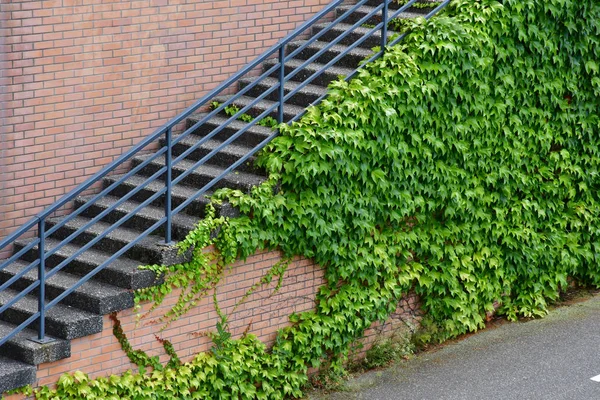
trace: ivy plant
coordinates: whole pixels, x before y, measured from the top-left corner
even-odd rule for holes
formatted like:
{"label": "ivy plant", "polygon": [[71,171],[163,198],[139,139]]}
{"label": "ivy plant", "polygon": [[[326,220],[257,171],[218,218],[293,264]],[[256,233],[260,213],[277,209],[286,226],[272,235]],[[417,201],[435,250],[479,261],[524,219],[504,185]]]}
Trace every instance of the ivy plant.
{"label": "ivy plant", "polygon": [[[420,296],[435,341],[483,328],[487,312],[495,311],[510,318],[543,316],[570,279],[600,287],[599,117],[600,101],[600,3],[594,0],[454,0],[443,15],[429,21],[417,20],[411,27],[411,34],[399,45],[388,49],[382,58],[365,66],[351,82],[337,81],[330,86],[329,96],[297,122],[280,128],[281,134],[262,154],[258,163],[268,171],[269,179],[249,194],[225,189],[214,195],[217,201],[227,200],[240,209],[242,216],[231,220],[209,217],[182,243],[182,249],[195,249],[192,263],[171,267],[151,267],[167,275],[164,285],[138,293],[138,300],[158,300],[175,285],[189,288],[168,318],[179,316],[216,285],[222,270],[232,259],[247,257],[259,249],[278,248],[288,257],[299,255],[312,258],[324,268],[326,283],[317,293],[315,310],[289,316],[291,325],[279,331],[274,346],[269,351],[251,334],[235,340],[226,334],[226,315],[221,319],[213,351],[199,354],[193,362],[144,374],[132,374],[90,381],[83,375],[65,375],[55,390],[44,388],[35,393],[38,398],[70,398],[85,391],[87,398],[228,398],[277,399],[300,396],[310,367],[318,367],[324,360],[333,370],[342,368],[352,344],[377,320],[386,320],[401,297],[412,289]],[[213,243],[220,261],[214,264],[202,248]],[[271,275],[285,274],[285,268],[278,267]]]}

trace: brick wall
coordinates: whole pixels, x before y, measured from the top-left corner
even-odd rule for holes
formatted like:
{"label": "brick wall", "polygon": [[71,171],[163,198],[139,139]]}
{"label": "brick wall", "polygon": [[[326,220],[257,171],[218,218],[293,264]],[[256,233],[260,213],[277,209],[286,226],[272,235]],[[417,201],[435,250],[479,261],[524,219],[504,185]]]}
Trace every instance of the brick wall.
{"label": "brick wall", "polygon": [[375,322],[365,333],[362,339],[356,344],[351,352],[351,357],[357,361],[365,357],[366,353],[374,344],[383,339],[390,338],[399,340],[408,338],[420,328],[420,324],[423,315],[420,306],[420,298],[412,292],[400,301],[395,312],[391,314],[389,320]]}
{"label": "brick wall", "polygon": [[[0,238],[2,238],[3,227],[13,224],[7,221],[8,210],[5,204],[5,197],[1,194],[5,193],[6,170],[5,159],[7,154],[6,143],[7,122],[6,120],[8,112],[4,106],[12,95],[8,93],[8,86],[12,79],[7,76],[9,63],[6,59],[7,55],[10,50],[10,46],[6,44],[6,31],[5,26],[9,14],[1,12],[1,5],[4,0],[0,0]],[[0,251],[0,258],[2,258],[2,251]]]}
{"label": "brick wall", "polygon": [[[311,260],[299,258],[294,260],[285,276],[281,290],[274,295],[275,282],[256,291],[234,311],[236,305],[253,284],[257,283],[281,258],[279,252],[262,252],[232,266],[225,274],[217,289],[219,305],[221,309],[229,318],[230,330],[234,338],[239,338],[246,329],[268,344],[272,343],[278,329],[287,325],[289,313],[309,310],[314,307],[314,297],[317,290],[323,283],[323,272]],[[165,314],[177,300],[179,291],[168,296],[161,307],[145,318],[136,327],[136,318],[131,310],[117,313],[123,328],[133,347],[145,350],[151,355],[160,355],[163,363],[168,361],[163,348],[154,335],[170,340],[183,362],[190,361],[197,352],[210,350],[211,341],[203,333],[215,330],[218,319],[212,300],[212,293],[204,298],[193,310],[161,332],[157,318]],[[112,321],[105,315],[103,333],[72,341],[72,358],[40,366],[38,370],[39,385],[54,384],[64,372],[80,370],[95,376],[106,376],[138,368],[131,364],[112,333]]]}
{"label": "brick wall", "polygon": [[299,24],[323,8],[331,0],[235,0],[219,1],[197,0],[0,0],[0,47],[0,85],[5,91],[0,100],[3,115],[0,145],[3,149],[0,179],[0,203],[5,205],[0,222],[0,240],[39,211],[115,158],[239,69]]}
{"label": "brick wall", "polygon": [[[309,259],[295,258],[287,270],[282,286],[278,292],[274,293],[276,282],[258,289],[244,302],[234,310],[235,306],[253,284],[257,283],[281,258],[281,253],[263,251],[251,256],[244,262],[235,263],[225,274],[217,289],[219,305],[224,313],[229,317],[230,329],[234,338],[238,338],[246,331],[255,335],[269,346],[273,343],[277,330],[289,325],[289,316],[293,311],[297,313],[314,309],[317,290],[324,284],[324,270]],[[197,352],[209,350],[211,343],[202,333],[214,330],[218,319],[212,301],[212,295],[208,296],[192,310],[163,331],[158,332],[162,325],[155,320],[162,315],[176,302],[179,292],[175,292],[167,297],[161,307],[137,324],[135,315],[129,310],[118,313],[118,317],[128,338],[135,349],[143,349],[150,355],[159,355],[164,365],[168,360],[161,345],[155,338],[155,334],[172,342],[182,361],[190,361]],[[39,385],[54,385],[63,373],[80,370],[94,377],[119,374],[129,369],[137,370],[136,366],[130,362],[112,333],[113,322],[105,315],[103,332],[95,335],[73,340],[70,359],[39,365],[37,375]],[[378,338],[406,330],[409,326],[416,326],[420,319],[418,299],[413,294],[401,301],[395,314],[386,322],[376,323],[366,333],[362,341],[363,346],[356,351],[355,356],[360,358]],[[148,309],[149,305],[145,305],[141,312]],[[23,398],[15,395],[11,400]]]}

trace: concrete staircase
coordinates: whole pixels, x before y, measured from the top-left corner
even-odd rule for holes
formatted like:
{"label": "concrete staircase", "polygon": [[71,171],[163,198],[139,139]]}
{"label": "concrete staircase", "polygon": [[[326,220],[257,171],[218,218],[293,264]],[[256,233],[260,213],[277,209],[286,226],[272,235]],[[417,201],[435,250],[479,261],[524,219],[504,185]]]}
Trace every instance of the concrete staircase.
{"label": "concrete staircase", "polygon": [[[17,387],[36,383],[36,365],[70,357],[70,340],[97,333],[102,330],[103,315],[133,307],[133,290],[156,284],[156,278],[152,272],[137,269],[139,265],[175,262],[166,250],[159,230],[128,251],[125,255],[107,267],[48,312],[46,330],[49,337],[55,339],[45,345],[28,340],[37,336],[35,323],[0,348],[0,393]],[[164,216],[164,198],[159,198],[74,261],[46,281],[46,297],[51,300],[73,285],[79,278],[92,270]],[[255,126],[173,188],[173,207],[178,206],[273,132],[269,128]],[[290,99],[285,108],[285,121],[290,120],[327,92],[327,84],[341,76],[347,76],[366,58],[372,55],[371,48],[380,44],[380,34],[375,34],[361,46],[351,51],[334,66]],[[52,249],[62,240],[83,226],[164,166],[164,159],[159,158],[122,183],[107,196],[89,207],[80,215],[56,231],[47,241],[47,248]],[[103,217],[102,222],[94,224],[72,242],[47,259],[48,271],[66,259],[112,224],[133,210],[140,203],[165,187],[160,180],[151,183],[132,198]],[[368,6],[360,8],[342,24],[338,24],[318,41],[307,47],[285,66],[288,73],[348,29],[382,0],[371,0]],[[26,297],[0,315],[0,337],[5,336],[37,311],[38,303],[34,294]],[[285,85],[286,94],[313,73],[323,69],[326,63],[367,32],[368,28],[359,28],[340,44],[329,50]],[[174,167],[173,178],[186,170],[245,125],[241,122],[234,122]],[[208,201],[203,197],[188,206],[184,212],[173,217],[173,233],[175,241],[183,238],[203,216],[204,208]],[[264,176],[249,162],[219,182],[216,187],[227,187],[246,191],[263,180]],[[174,158],[192,146],[194,142],[225,122],[228,117],[217,115],[187,138],[176,145],[173,150]],[[36,268],[0,293],[0,307],[21,291],[37,280]],[[37,248],[33,248],[19,260],[0,272],[0,284],[7,282],[32,261],[37,260]],[[259,84],[234,103],[242,108],[267,89],[278,83],[274,77]],[[277,90],[273,95],[254,106],[248,113],[256,116],[277,101]],[[412,8],[403,17],[415,17],[432,9]],[[104,188],[118,181],[121,176],[112,176],[104,179]],[[150,156],[143,155],[133,158],[133,168]],[[75,208],[84,206],[89,198],[81,197],[75,201]],[[296,41],[287,46],[290,52],[300,47],[303,41]],[[195,115],[187,120],[188,128],[204,115]],[[268,60],[264,66],[266,70],[277,64],[277,60]],[[327,24],[320,24],[313,27],[313,34],[322,30]],[[26,246],[28,242],[16,242],[16,252]],[[339,16],[351,6],[342,6],[336,11]],[[369,24],[379,23],[381,16],[370,19]],[[252,82],[250,78],[241,81],[242,88]],[[50,220],[49,229],[61,220]],[[217,101],[224,102],[228,97],[220,97]]]}

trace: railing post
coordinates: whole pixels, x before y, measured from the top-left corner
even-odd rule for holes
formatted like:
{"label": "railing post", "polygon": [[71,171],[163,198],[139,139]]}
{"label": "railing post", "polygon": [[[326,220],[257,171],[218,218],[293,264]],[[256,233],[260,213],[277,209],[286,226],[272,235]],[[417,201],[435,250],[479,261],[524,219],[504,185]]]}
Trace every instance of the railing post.
{"label": "railing post", "polygon": [[38,336],[37,338],[32,338],[31,340],[38,343],[47,343],[53,341],[45,336],[45,318],[46,314],[45,295],[45,282],[46,278],[45,263],[45,219],[41,218],[38,222],[38,237],[39,241],[38,248],[38,256],[39,260],[38,271],[38,279],[40,283],[38,293],[38,310],[40,315],[39,319]]}
{"label": "railing post", "polygon": [[384,6],[382,12],[382,21],[383,23],[381,35],[382,35],[381,40],[381,49],[382,53],[385,52],[385,48],[387,44],[388,22],[389,17],[388,16],[388,10],[389,0],[384,0]]}
{"label": "railing post", "polygon": [[278,123],[284,123],[284,102],[285,92],[284,88],[285,70],[285,45],[282,44],[279,49],[279,61],[280,65],[279,76],[279,102],[280,102],[278,110]]}
{"label": "railing post", "polygon": [[165,183],[166,183],[165,210],[165,215],[167,219],[165,229],[165,244],[171,244],[172,242],[172,170],[172,129],[170,126],[166,131],[166,141],[167,151],[165,157],[165,166],[167,167]]}

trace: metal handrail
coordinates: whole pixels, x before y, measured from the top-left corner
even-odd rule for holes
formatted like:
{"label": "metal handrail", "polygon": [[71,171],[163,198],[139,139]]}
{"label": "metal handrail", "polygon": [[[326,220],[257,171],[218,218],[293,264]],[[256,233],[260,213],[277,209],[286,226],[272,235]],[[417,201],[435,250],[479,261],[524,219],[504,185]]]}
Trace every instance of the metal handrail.
{"label": "metal handrail", "polygon": [[[248,160],[278,135],[277,129],[270,135],[175,208],[172,202],[172,188],[263,119],[276,111],[278,124],[284,122],[285,102],[313,81],[354,49],[377,32],[381,32],[380,49],[367,62],[373,61],[383,55],[388,44],[393,45],[406,36],[406,32],[388,43],[388,25],[390,21],[412,6],[417,0],[411,0],[391,14],[388,5],[394,0],[385,0],[349,28],[286,75],[285,70],[286,63],[350,16],[369,0],[360,0],[293,51],[286,55],[286,46],[345,2],[345,0],[335,0],[276,44],[174,118],[135,145],[129,150],[37,215],[0,242],[0,250],[11,245],[28,232],[37,228],[37,237],[0,264],[0,271],[30,252],[37,248],[37,259],[0,286],[1,293],[26,274],[37,267],[38,279],[0,307],[0,314],[37,288],[38,311],[21,323],[10,333],[0,339],[0,346],[33,323],[38,320],[37,342],[48,342],[45,332],[45,316],[46,312],[142,240],[164,225],[165,243],[172,243],[172,218],[208,191],[226,175]],[[45,291],[46,280],[53,276],[86,251],[90,249],[138,213],[164,195],[165,215],[87,274],[75,284],[50,301],[46,302]],[[164,175],[165,186],[142,202],[132,211],[115,222],[50,270],[46,271],[46,260],[117,208]],[[164,166],[115,202],[50,249],[46,249],[46,239],[144,168],[164,157]],[[191,168],[174,178],[172,168],[261,101],[276,91],[278,100],[238,131],[194,164]],[[173,157],[173,147],[274,73],[278,78],[278,83],[258,96],[251,102],[232,115],[221,125],[205,135],[177,157]],[[48,227],[49,218],[76,198],[163,137],[166,144],[159,148],[149,157],[121,176],[59,222],[50,221],[52,226]],[[382,20],[338,55],[285,95],[285,84],[322,55],[381,11]],[[277,57],[278,62],[222,103],[206,113],[201,119],[174,138],[173,129],[191,115],[209,104],[213,99],[227,90],[272,57]],[[451,0],[443,0],[435,9],[424,17],[428,20],[447,5]],[[345,79],[350,80],[364,65],[363,63]],[[296,121],[305,114],[305,110],[288,121]],[[313,104],[320,103],[325,94]]]}

